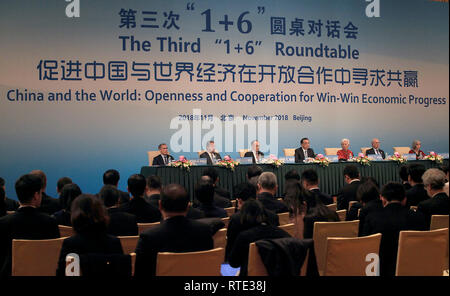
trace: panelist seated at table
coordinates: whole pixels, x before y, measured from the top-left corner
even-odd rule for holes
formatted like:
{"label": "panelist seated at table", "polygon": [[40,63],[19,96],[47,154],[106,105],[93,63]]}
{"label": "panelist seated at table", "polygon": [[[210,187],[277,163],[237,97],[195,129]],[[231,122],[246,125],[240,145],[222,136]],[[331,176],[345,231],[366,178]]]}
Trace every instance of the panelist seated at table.
{"label": "panelist seated at table", "polygon": [[220,155],[215,149],[215,145],[214,141],[208,141],[206,148],[206,151],[200,155],[200,158],[205,158],[207,159],[207,163],[208,165],[212,165],[213,164],[215,160],[220,160],[222,159]]}
{"label": "panelist seated at table", "polygon": [[414,140],[412,144],[411,149],[409,152],[409,154],[414,154],[416,155],[416,159],[419,160],[423,159],[426,155],[425,154],[420,148],[421,148],[421,144],[420,140]]}
{"label": "panelist seated at table", "polygon": [[251,143],[252,149],[251,147],[251,151],[246,152],[244,155],[244,157],[252,157],[253,161],[254,164],[260,162],[260,159],[264,157],[264,153],[263,153],[260,151],[259,150],[260,146],[259,141],[255,140]]}
{"label": "panelist seated at table", "polygon": [[168,164],[175,159],[169,153],[167,144],[163,143],[158,146],[159,152],[160,150],[160,155],[156,156],[153,160],[152,165],[158,165],[163,166]]}
{"label": "panelist seated at table", "polygon": [[301,141],[301,147],[297,148],[295,151],[295,163],[300,163],[304,162],[305,159],[310,159],[315,157],[315,154],[312,148],[310,148],[310,142],[308,138],[302,138]]}
{"label": "panelist seated at table", "polygon": [[345,138],[341,140],[341,145],[342,149],[337,151],[338,159],[340,161],[346,161],[354,157],[353,154],[353,153],[349,148],[350,143],[349,139],[345,139]]}
{"label": "panelist seated at table", "polygon": [[381,149],[379,149],[380,143],[379,139],[375,138],[373,138],[371,144],[372,148],[366,150],[366,156],[373,155],[381,155],[382,159],[385,159],[385,152]]}

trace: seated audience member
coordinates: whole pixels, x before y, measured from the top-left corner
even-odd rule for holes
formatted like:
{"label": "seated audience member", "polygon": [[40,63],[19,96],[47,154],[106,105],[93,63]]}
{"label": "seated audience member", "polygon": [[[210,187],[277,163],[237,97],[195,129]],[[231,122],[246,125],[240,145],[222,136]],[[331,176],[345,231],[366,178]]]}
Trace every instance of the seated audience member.
{"label": "seated audience member", "polygon": [[[6,196],[5,195],[5,199],[6,211],[16,211],[19,207],[19,203],[15,200],[11,199]],[[4,179],[0,177],[0,187],[3,188],[3,189],[6,195],[6,190],[5,181]]]}
{"label": "seated audience member", "polygon": [[408,168],[408,181],[412,188],[406,191],[407,205],[408,207],[412,206],[416,206],[422,201],[428,199],[427,191],[425,190],[423,182],[422,177],[426,170],[424,166],[420,164],[411,164]]}
{"label": "seated audience member", "polygon": [[144,176],[140,174],[135,174],[130,176],[128,180],[128,190],[132,196],[129,202],[121,206],[119,210],[135,215],[138,223],[150,223],[157,222],[161,220],[161,214],[158,209],[145,201],[144,197],[147,185],[146,186],[146,181]]}
{"label": "seated audience member", "polygon": [[223,188],[222,188],[218,185],[219,183],[219,176],[217,170],[211,167],[206,169],[202,172],[202,176],[209,176],[212,181],[214,187],[215,197],[215,204],[220,207],[231,207],[231,201],[230,203],[231,196],[229,192]]}
{"label": "seated audience member", "polygon": [[136,250],[135,276],[144,278],[148,276],[155,275],[156,269],[157,252],[190,252],[210,250],[214,246],[210,227],[208,224],[199,222],[185,217],[189,206],[189,198],[187,192],[181,185],[175,184],[169,184],[163,188],[161,194],[160,209],[164,219],[160,225],[147,230],[141,233]]}
{"label": "seated audience member", "polygon": [[405,190],[406,191],[407,191],[412,188],[411,184],[409,184],[408,179],[408,166],[406,165],[401,165],[400,169],[399,170],[399,175],[403,186]]}
{"label": "seated audience member", "polygon": [[357,201],[356,193],[358,188],[361,183],[358,169],[355,165],[349,164],[344,167],[343,173],[345,181],[347,185],[340,189],[337,195],[337,210],[344,210],[342,209],[348,210],[350,200],[351,201]]}
{"label": "seated audience member", "polygon": [[[60,199],[60,197],[61,193],[64,186],[68,184],[72,184],[74,182],[68,177],[63,177],[59,179],[58,178],[57,185],[57,193]],[[63,207],[64,209],[64,205],[61,204],[62,209]],[[61,203],[61,199],[60,202]]]}
{"label": "seated audience member", "polygon": [[446,177],[446,182],[444,188],[445,193],[446,193],[448,197],[449,195],[449,170],[448,165],[443,165],[441,168],[444,173],[445,173]]}
{"label": "seated audience member", "polygon": [[174,157],[169,154],[169,152],[167,144],[163,143],[158,145],[158,150],[160,151],[160,155],[157,156],[153,158],[152,166],[158,165],[160,166],[164,166],[169,164],[170,162],[174,160]]}
{"label": "seated audience member", "polygon": [[47,184],[47,178],[45,174],[42,170],[34,170],[29,173],[34,174],[40,178],[42,183],[42,200],[39,209],[42,212],[51,215],[60,210],[61,210],[60,202],[58,199],[50,197],[45,193]]}
{"label": "seated audience member", "polygon": [[0,189],[0,217],[7,215],[6,197],[6,195],[4,190],[1,186]]}
{"label": "seated audience member", "polygon": [[206,151],[200,155],[200,158],[206,158],[207,160],[207,164],[209,165],[213,165],[215,161],[220,160],[222,159],[220,155],[215,149],[215,145],[214,141],[209,141],[207,142]]}
{"label": "seated audience member", "polygon": [[254,164],[260,163],[260,161],[264,156],[264,152],[263,154],[260,150],[259,152],[260,146],[260,145],[259,141],[255,140],[251,142],[251,151],[247,151],[244,155],[244,157],[252,157],[253,163]]}
{"label": "seated audience member", "polygon": [[250,244],[261,239],[279,238],[290,237],[288,233],[281,229],[268,223],[268,219],[265,213],[264,206],[257,200],[250,199],[243,204],[241,211],[241,220],[242,224],[247,225],[248,229],[239,233],[233,245],[230,253],[228,259],[229,264],[234,268],[240,267],[240,276],[247,276],[248,258]]}
{"label": "seated audience member", "polygon": [[414,140],[412,144],[411,148],[409,152],[409,154],[415,154],[417,160],[422,159],[426,156],[424,152],[421,149],[420,151],[421,146],[421,142],[418,140]]}
{"label": "seated audience member", "polygon": [[211,179],[207,176],[202,176],[198,183],[196,184],[195,189],[195,194],[196,198],[200,204],[199,205],[198,209],[202,211],[206,218],[212,218],[214,217],[219,218],[223,218],[227,217],[227,212],[222,208],[214,205],[214,187]]}
{"label": "seated audience member", "polygon": [[[310,191],[316,195],[321,201],[324,205],[332,204],[334,202],[333,201],[332,197],[327,194],[320,191],[319,186],[319,178],[317,172],[313,169],[308,169],[304,171],[303,170],[301,179],[303,188]],[[311,204],[307,205],[310,206]]]}
{"label": "seated audience member", "polygon": [[[118,171],[113,169],[108,169],[103,175],[103,184],[106,185],[110,185],[115,187],[118,188],[118,184],[120,179],[120,175]],[[124,192],[119,190],[120,196],[120,204],[123,205],[128,202],[130,201],[130,195],[128,192]]]}
{"label": "seated audience member", "polygon": [[123,254],[122,246],[120,241],[117,237],[107,234],[107,230],[109,219],[106,209],[99,198],[93,195],[87,194],[82,194],[74,200],[72,207],[72,215],[71,220],[75,235],[65,239],[63,242],[59,257],[57,272],[57,276],[65,276],[66,256],[72,252],[79,255],[90,254]]}
{"label": "seated audience member", "polygon": [[147,202],[157,208],[159,207],[160,194],[162,189],[162,183],[160,177],[155,175],[150,175],[152,176],[147,177],[146,181],[147,183],[147,187],[145,199]]}
{"label": "seated audience member", "polygon": [[310,142],[308,138],[302,138],[301,141],[301,147],[296,149],[295,152],[295,163],[303,163],[305,159],[311,159],[315,157],[315,154],[312,148],[310,148]]}
{"label": "seated audience member", "polygon": [[285,174],[285,186],[284,191],[282,195],[283,200],[284,199],[286,192],[286,190],[290,187],[292,183],[295,183],[300,182],[300,178],[301,180],[299,173],[294,169],[292,169]]}
{"label": "seated audience member", "polygon": [[370,180],[362,182],[357,191],[357,199],[360,201],[361,205],[359,216],[356,217],[359,219],[359,235],[361,236],[366,217],[371,213],[375,211],[379,210],[383,208],[382,202],[380,198],[379,188],[377,184]]}
{"label": "seated audience member", "polygon": [[277,182],[277,178],[275,174],[271,172],[263,172],[258,178],[257,187],[258,185],[257,194],[257,198],[263,205],[267,209],[272,211],[276,213],[288,212],[287,206],[282,202],[276,199],[275,196],[277,192],[278,186]]}
{"label": "seated audience member", "polygon": [[256,165],[253,165],[248,168],[246,175],[248,182],[250,183],[257,188],[257,182],[258,178],[263,172],[263,171],[261,167]]}
{"label": "seated audience member", "polygon": [[81,190],[77,184],[68,184],[64,186],[61,190],[60,199],[62,210],[59,211],[53,214],[59,226],[60,225],[71,226],[71,207],[73,200],[77,197],[82,194]]}
{"label": "seated audience member", "polygon": [[435,168],[431,168],[424,173],[422,177],[424,185],[428,195],[430,198],[426,200],[419,203],[417,210],[418,211],[424,214],[428,227],[428,229],[431,221],[431,215],[449,215],[449,198],[444,189],[446,178],[445,174],[440,170]]}
{"label": "seated audience member", "polygon": [[16,193],[20,203],[19,209],[14,213],[0,218],[0,277],[11,275],[12,251],[12,239],[30,239],[34,240],[59,238],[60,236],[58,225],[54,218],[38,210],[41,202],[42,194],[42,179],[35,174],[27,174],[22,176],[16,181],[15,186]]}
{"label": "seated audience member", "polygon": [[[357,192],[356,196],[357,198],[357,202],[352,204],[352,205],[348,211],[346,217],[346,221],[350,221],[357,220],[358,218],[358,212],[363,206],[362,202]],[[379,184],[378,183],[374,178],[369,176],[365,176],[360,179],[361,183],[362,184],[367,182],[371,182],[372,183],[378,188],[379,188]]]}
{"label": "seated audience member", "polygon": [[362,236],[372,235],[378,233],[382,234],[380,246],[380,276],[394,276],[395,272],[398,247],[399,232],[403,230],[426,230],[426,224],[424,216],[419,212],[415,212],[406,207],[406,203],[405,192],[402,184],[391,182],[383,186],[381,193],[381,197],[383,208],[379,210],[369,213],[365,219]]}
{"label": "seated audience member", "polygon": [[342,149],[337,151],[338,160],[341,161],[346,161],[354,157],[354,156],[353,152],[349,149],[350,141],[347,139],[342,139],[341,142],[341,147]]}
{"label": "seated audience member", "polygon": [[136,216],[132,214],[121,211],[119,207],[120,205],[120,194],[119,190],[115,187],[111,185],[104,185],[100,192],[99,196],[103,201],[104,204],[107,209],[107,212],[109,216],[109,224],[107,228],[107,233],[111,235],[118,236],[133,236],[138,235],[138,228]]}
{"label": "seated audience member", "polygon": [[373,140],[372,138],[371,145],[372,147],[366,150],[365,154],[366,156],[373,155],[381,155],[382,159],[385,159],[385,153],[383,150],[379,149],[380,143],[379,139],[375,138]]}

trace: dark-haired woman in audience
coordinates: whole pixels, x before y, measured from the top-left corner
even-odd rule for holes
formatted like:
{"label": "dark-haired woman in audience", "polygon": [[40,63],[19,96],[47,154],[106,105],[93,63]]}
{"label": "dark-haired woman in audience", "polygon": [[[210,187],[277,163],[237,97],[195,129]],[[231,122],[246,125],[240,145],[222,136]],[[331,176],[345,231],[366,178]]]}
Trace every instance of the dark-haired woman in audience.
{"label": "dark-haired woman in audience", "polygon": [[251,243],[261,239],[269,239],[291,237],[288,233],[276,226],[273,226],[268,223],[268,218],[262,204],[256,200],[250,199],[244,203],[241,209],[241,222],[247,229],[247,230],[240,232],[235,241],[228,258],[230,265],[235,268],[240,267],[240,276],[246,276],[247,274],[249,247]]}
{"label": "dark-haired woman in audience", "polygon": [[0,217],[2,217],[6,215],[7,214],[6,197],[5,191],[2,186],[1,188],[0,186]]}
{"label": "dark-haired woman in audience", "polygon": [[[346,216],[346,221],[351,221],[358,220],[358,213],[363,206],[360,196],[357,195],[357,199],[358,201],[351,206]],[[370,182],[374,184],[379,189],[379,185],[376,179],[370,176],[365,176],[360,179],[361,180],[361,184],[366,182]]]}
{"label": "dark-haired woman in audience", "polygon": [[86,194],[82,194],[73,201],[71,211],[71,220],[75,235],[64,240],[61,250],[58,265],[57,276],[65,276],[65,260],[67,255],[71,253],[75,253],[79,255],[88,254],[124,254],[120,240],[116,237],[107,234],[107,226],[109,222],[109,218],[106,209],[101,200],[93,195]]}
{"label": "dark-haired woman in audience", "polygon": [[71,226],[71,207],[72,203],[75,199],[77,197],[82,194],[81,190],[77,184],[72,183],[64,185],[61,191],[60,200],[62,210],[59,211],[53,214],[57,221],[59,225]]}
{"label": "dark-haired woman in audience", "polygon": [[368,181],[362,183],[358,188],[357,193],[357,199],[361,202],[362,206],[360,210],[359,217],[359,235],[361,235],[365,219],[369,213],[372,213],[373,211],[377,211],[383,208],[382,202],[380,198],[379,185],[370,180],[366,180]]}
{"label": "dark-haired woman in audience", "polygon": [[422,159],[426,156],[424,152],[420,149],[421,147],[421,142],[418,140],[414,140],[412,144],[411,149],[409,152],[409,154],[415,154],[417,160]]}

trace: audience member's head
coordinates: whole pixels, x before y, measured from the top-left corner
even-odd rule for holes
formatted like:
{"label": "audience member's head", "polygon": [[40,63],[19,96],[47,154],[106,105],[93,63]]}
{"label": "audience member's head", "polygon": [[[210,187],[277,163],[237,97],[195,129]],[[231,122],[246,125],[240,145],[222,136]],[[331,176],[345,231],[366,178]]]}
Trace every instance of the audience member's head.
{"label": "audience member's head", "polygon": [[146,181],[147,183],[148,192],[154,194],[160,193],[162,186],[161,178],[159,176],[155,175],[150,175],[152,176],[147,177]]}
{"label": "audience member's head", "polygon": [[105,233],[109,222],[109,217],[107,213],[106,209],[100,199],[93,195],[87,194],[83,194],[74,199],[72,204],[71,211],[71,222],[73,228],[77,234],[89,234],[96,235],[101,233]]}
{"label": "audience member's head", "polygon": [[289,171],[285,174],[285,180],[293,180],[291,179],[295,180],[300,181],[300,176],[298,172],[296,171],[298,170],[293,169]]}
{"label": "audience member's head", "polygon": [[317,172],[313,169],[306,169],[306,170],[302,172],[301,178],[302,184],[304,188],[309,190],[310,189],[318,186],[319,182],[319,178]]}
{"label": "audience member's head", "polygon": [[399,170],[399,174],[400,178],[401,179],[403,183],[408,182],[408,166],[406,165],[401,165],[401,166]]}
{"label": "audience member's head", "polygon": [[380,198],[379,187],[371,181],[369,180],[364,182],[358,187],[358,189],[356,195],[358,200],[363,204],[365,204],[369,202],[369,201],[376,200]]}
{"label": "audience member's head", "polygon": [[195,194],[196,198],[201,204],[206,205],[212,205],[214,200],[214,187],[212,181],[211,183],[211,178],[204,178],[208,176],[203,176],[196,185],[194,191],[195,189]]}
{"label": "audience member's head", "polygon": [[67,212],[71,212],[71,206],[75,198],[82,194],[82,192],[78,185],[73,183],[69,183],[71,184],[67,184],[62,188],[60,198],[61,207]]}
{"label": "audience member's head", "polygon": [[390,203],[395,202],[401,202],[403,206],[404,205],[406,204],[406,197],[405,190],[402,184],[395,182],[390,182],[386,184],[382,187],[381,194],[383,204],[383,207]]}
{"label": "audience member's head", "polygon": [[65,185],[73,183],[71,179],[68,177],[64,177],[60,178],[57,182],[57,193],[60,194],[61,194],[62,189]]}
{"label": "audience member's head", "polygon": [[421,164],[410,164],[408,168],[408,180],[411,185],[419,184],[423,183],[422,178],[422,177],[426,170],[424,166]]}
{"label": "audience member's head", "polygon": [[310,205],[307,204],[307,200],[312,200],[311,195],[312,193],[304,189],[300,182],[291,182],[286,188],[285,193],[284,202],[288,207],[290,212],[295,215],[304,214]]}
{"label": "audience member's head", "polygon": [[424,173],[422,177],[425,188],[426,189],[429,196],[432,197],[436,194],[444,191],[444,187],[447,180],[445,175],[444,172],[436,168],[432,168],[430,169],[429,169]]}
{"label": "audience member's head", "polygon": [[[449,181],[449,166],[447,165],[443,165],[439,168],[443,171],[446,176],[447,182]],[[1,187],[1,183],[0,185]]]}
{"label": "audience member's head", "polygon": [[258,178],[263,172],[262,168],[261,167],[256,165],[253,165],[249,167],[247,171],[247,179],[249,183],[250,183],[257,188],[257,182]]}
{"label": "audience member's head", "polygon": [[275,195],[278,187],[277,180],[277,178],[275,174],[271,172],[263,172],[258,178],[257,184],[258,188],[258,193],[264,192],[268,192],[272,194],[273,195]]}
{"label": "audience member's head", "polygon": [[103,184],[106,185],[112,185],[117,187],[118,183],[120,179],[120,175],[118,171],[114,169],[110,169],[106,171],[105,172],[103,175]]}
{"label": "audience member's head", "polygon": [[39,207],[41,203],[42,194],[42,179],[35,174],[27,174],[22,176],[16,181],[15,186],[16,193],[19,200],[20,204],[25,205],[30,205],[35,207]]}
{"label": "audience member's head", "polygon": [[360,179],[361,183],[370,182],[371,182],[378,188],[380,188],[379,185],[378,181],[374,178],[370,176],[365,176]]}
{"label": "audience member's head", "polygon": [[47,178],[45,174],[42,170],[34,170],[29,173],[38,176],[41,180],[42,192],[46,192]]}
{"label": "audience member's head", "polygon": [[212,167],[209,167],[203,171],[202,176],[207,176],[212,180],[213,184],[216,184],[218,182],[219,178],[219,177],[218,173],[216,169]]}
{"label": "audience member's head", "polygon": [[241,209],[244,202],[245,202],[250,199],[256,199],[256,190],[255,186],[248,182],[244,182],[237,185],[233,188],[234,196],[236,199],[238,208]]}
{"label": "audience member's head", "polygon": [[128,190],[133,197],[136,198],[143,197],[147,187],[147,185],[145,177],[141,174],[134,174],[128,178]]}
{"label": "audience member's head", "polygon": [[346,183],[350,183],[351,181],[359,178],[359,172],[357,166],[356,166],[352,164],[349,164],[344,167],[343,173]]}
{"label": "audience member's head", "polygon": [[260,225],[264,223],[267,223],[267,216],[263,206],[259,201],[253,199],[249,199],[251,200],[246,201],[243,205],[240,212],[241,214],[241,224],[246,226],[247,227],[252,227]]}
{"label": "audience member's head", "polygon": [[178,184],[170,184],[162,188],[161,194],[161,198],[159,202],[160,204],[160,209],[164,218],[167,218],[171,216],[178,215],[186,215],[189,205],[189,197],[187,192],[184,187]]}
{"label": "audience member's head", "polygon": [[99,196],[103,201],[105,207],[109,208],[114,207],[119,205],[120,199],[120,193],[118,189],[115,186],[111,185],[104,185],[100,191]]}

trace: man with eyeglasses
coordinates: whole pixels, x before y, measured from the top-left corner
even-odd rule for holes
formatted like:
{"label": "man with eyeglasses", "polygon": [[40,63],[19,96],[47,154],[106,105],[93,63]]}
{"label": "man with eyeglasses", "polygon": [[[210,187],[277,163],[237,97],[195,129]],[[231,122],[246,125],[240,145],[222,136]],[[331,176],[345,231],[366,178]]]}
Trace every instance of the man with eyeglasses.
{"label": "man with eyeglasses", "polygon": [[382,159],[385,159],[385,153],[383,150],[379,149],[380,143],[379,139],[375,138],[371,141],[372,148],[366,150],[366,156],[371,155],[381,155]]}
{"label": "man with eyeglasses", "polygon": [[167,144],[163,143],[158,146],[159,152],[160,150],[160,155],[156,156],[153,160],[152,165],[158,165],[163,166],[168,165],[171,161],[175,160],[174,159],[169,153]]}

